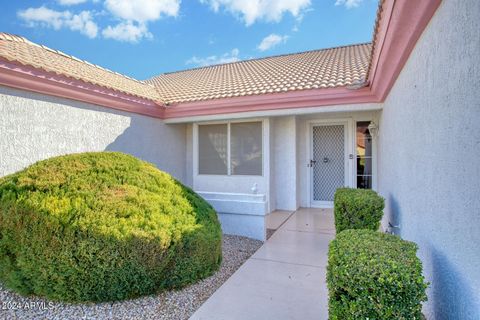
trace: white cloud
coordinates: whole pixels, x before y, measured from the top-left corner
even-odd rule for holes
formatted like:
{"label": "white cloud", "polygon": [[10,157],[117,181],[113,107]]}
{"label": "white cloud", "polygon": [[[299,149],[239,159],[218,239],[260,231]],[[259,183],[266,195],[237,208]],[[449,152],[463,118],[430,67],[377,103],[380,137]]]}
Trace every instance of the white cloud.
{"label": "white cloud", "polygon": [[262,40],[260,44],[256,47],[261,51],[265,51],[270,49],[282,43],[286,43],[287,39],[288,41],[288,36],[285,36],[287,35],[282,36],[275,34],[270,34]]}
{"label": "white cloud", "polygon": [[78,14],[72,15],[71,19],[66,21],[66,24],[71,30],[78,31],[86,35],[90,38],[96,38],[98,31],[98,27],[92,19],[91,13],[88,11],[83,11]]}
{"label": "white cloud", "polygon": [[140,23],[157,20],[163,16],[170,16],[175,17],[178,15],[181,0],[105,0],[105,7],[116,17],[129,21],[136,21]]}
{"label": "white cloud", "polygon": [[[148,31],[148,22],[154,21],[166,16],[176,17],[179,13],[181,0],[106,0],[103,2],[106,9],[103,13],[108,13],[116,21],[114,25],[109,25],[103,29],[101,33],[103,37],[128,42],[137,42],[143,39],[148,39],[153,37],[152,33]],[[58,11],[43,6],[36,8],[30,8],[18,11],[17,15],[26,22],[29,27],[48,27],[58,30],[64,28],[79,32],[86,35],[91,38],[95,38],[99,32],[99,28],[93,19],[91,11],[81,11],[79,14],[68,11]],[[55,0],[58,4],[67,6],[79,4],[89,1],[89,0]],[[98,2],[100,0],[90,0],[94,2]]]}
{"label": "white cloud", "polygon": [[203,58],[199,58],[195,56],[190,59],[185,63],[187,64],[192,64],[200,67],[212,65],[228,63],[233,62],[240,61],[239,54],[239,49],[235,48],[231,50],[231,51],[219,56],[215,55],[210,56]]}
{"label": "white cloud", "polygon": [[336,1],[335,5],[338,6],[344,5],[347,9],[352,9],[350,8],[358,7],[363,0],[336,0]]}
{"label": "white cloud", "polygon": [[87,11],[83,11],[78,14],[73,14],[69,11],[54,11],[43,6],[36,8],[29,8],[25,10],[18,11],[17,15],[26,22],[29,27],[36,27],[41,26],[46,27],[50,27],[56,30],[63,28],[67,28],[74,31],[78,31],[90,38],[96,38],[98,31],[98,25],[93,21],[91,12]]}
{"label": "white cloud", "polygon": [[179,12],[181,0],[105,0],[105,6],[112,15],[121,20],[116,26],[107,26],[102,32],[103,37],[128,42],[137,42],[143,39],[150,39],[154,36],[148,31],[147,22],[157,20],[164,16],[176,17]]}
{"label": "white cloud", "polygon": [[285,13],[289,13],[296,18],[300,18],[303,11],[307,9],[311,4],[311,0],[200,0],[201,2],[209,5],[217,13],[223,6],[227,12],[228,11],[240,17],[244,21],[247,26],[251,25],[258,20],[264,20],[270,22],[279,22]]}
{"label": "white cloud", "polygon": [[22,19],[27,22],[28,26],[34,27],[38,24],[51,27],[57,30],[63,26],[64,20],[68,18],[70,12],[66,11],[62,12],[52,10],[42,6],[38,8],[29,8],[25,10],[18,11],[17,15]]}
{"label": "white cloud", "polygon": [[108,26],[102,31],[102,35],[106,38],[114,39],[119,41],[130,42],[134,43],[139,41],[144,38],[149,39],[153,38],[153,36],[148,30],[147,26],[143,23],[136,24],[130,21],[125,21],[127,22],[122,22],[113,27],[112,26]]}
{"label": "white cloud", "polygon": [[60,5],[64,5],[67,6],[80,4],[85,2],[88,0],[57,0],[57,1]]}

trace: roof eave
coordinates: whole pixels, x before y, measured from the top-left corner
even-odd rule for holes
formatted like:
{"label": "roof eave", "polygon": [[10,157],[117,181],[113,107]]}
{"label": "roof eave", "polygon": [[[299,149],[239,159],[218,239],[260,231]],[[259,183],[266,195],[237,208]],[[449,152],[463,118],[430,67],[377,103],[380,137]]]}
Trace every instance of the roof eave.
{"label": "roof eave", "polygon": [[373,41],[373,49],[368,77],[372,92],[381,103],[385,100],[404,66],[417,42],[430,20],[441,3],[441,0],[426,0],[420,1],[398,0],[384,0],[381,4],[379,15]]}
{"label": "roof eave", "polygon": [[376,98],[367,87],[356,90],[351,90],[345,87],[335,87],[337,88],[314,89],[285,92],[238,97],[173,104],[165,108],[164,119],[179,118],[183,118],[199,116],[225,114],[243,112],[301,108],[310,107],[318,107],[331,105],[376,102]]}
{"label": "roof eave", "polygon": [[0,85],[21,89],[54,96],[66,98],[102,106],[119,110],[126,111],[158,118],[164,118],[164,107],[162,103],[124,93],[82,81],[70,78],[40,69],[16,63],[0,58]]}

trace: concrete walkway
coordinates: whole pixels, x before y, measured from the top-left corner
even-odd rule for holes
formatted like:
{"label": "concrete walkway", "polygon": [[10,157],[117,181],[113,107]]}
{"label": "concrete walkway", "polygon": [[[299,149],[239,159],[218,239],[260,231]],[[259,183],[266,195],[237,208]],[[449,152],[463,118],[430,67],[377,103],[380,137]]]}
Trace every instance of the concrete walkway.
{"label": "concrete walkway", "polygon": [[259,319],[328,319],[328,291],[325,283],[328,247],[329,242],[334,238],[334,229],[333,214],[331,209],[302,209],[295,212],[252,257],[245,262],[199,309],[190,319],[202,319],[206,320],[225,319],[240,320]]}

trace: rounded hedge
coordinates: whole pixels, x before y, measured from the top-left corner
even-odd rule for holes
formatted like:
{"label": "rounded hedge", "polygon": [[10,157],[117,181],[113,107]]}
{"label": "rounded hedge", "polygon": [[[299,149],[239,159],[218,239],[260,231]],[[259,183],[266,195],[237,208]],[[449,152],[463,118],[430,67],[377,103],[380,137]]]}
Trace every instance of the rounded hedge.
{"label": "rounded hedge", "polygon": [[219,267],[221,260],[221,230],[215,210],[194,192],[152,165],[129,155],[113,152],[99,152],[67,155],[38,162],[24,170],[0,179],[0,281],[6,286],[22,294],[36,294],[53,299],[73,302],[88,301],[108,301],[119,300],[153,293],[162,289],[180,287],[210,275]]}
{"label": "rounded hedge", "polygon": [[334,320],[367,319],[398,320],[417,320],[422,319],[422,302],[427,300],[426,291],[428,285],[422,274],[422,263],[416,255],[418,247],[415,243],[403,240],[397,236],[366,229],[350,229],[339,233],[329,246],[327,273],[327,283],[329,290],[329,319]]}
{"label": "rounded hedge", "polygon": [[334,197],[334,214],[336,233],[340,233],[344,230],[351,229],[368,229],[376,231],[379,229],[381,220],[383,216],[384,200],[378,193],[370,189],[340,188],[336,190]]}

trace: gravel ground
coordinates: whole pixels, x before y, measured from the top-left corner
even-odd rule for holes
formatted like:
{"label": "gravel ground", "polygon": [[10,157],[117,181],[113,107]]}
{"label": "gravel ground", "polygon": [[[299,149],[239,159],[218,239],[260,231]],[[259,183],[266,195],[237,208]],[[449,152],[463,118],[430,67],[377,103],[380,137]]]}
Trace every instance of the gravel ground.
{"label": "gravel ground", "polygon": [[214,291],[222,285],[263,243],[260,241],[238,236],[223,235],[223,261],[219,270],[212,276],[197,283],[177,291],[169,291],[132,300],[111,303],[87,304],[69,304],[57,302],[51,302],[47,300],[35,297],[24,297],[0,287],[0,319],[113,319],[173,319],[177,320],[188,319]]}

